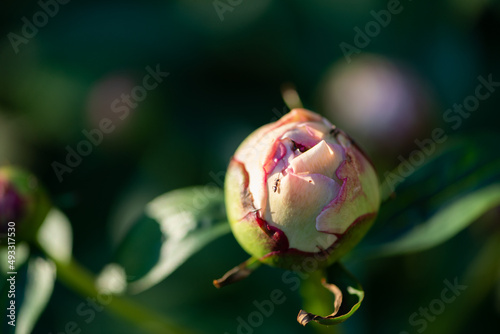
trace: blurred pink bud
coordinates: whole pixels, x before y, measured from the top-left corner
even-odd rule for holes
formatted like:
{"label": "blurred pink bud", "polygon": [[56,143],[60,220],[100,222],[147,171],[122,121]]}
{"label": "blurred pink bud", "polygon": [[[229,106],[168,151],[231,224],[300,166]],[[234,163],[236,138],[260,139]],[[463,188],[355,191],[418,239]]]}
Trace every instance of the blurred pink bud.
{"label": "blurred pink bud", "polygon": [[[0,167],[0,233],[14,232],[17,240],[31,240],[38,230],[39,227],[45,218],[50,208],[50,202],[44,190],[40,187],[36,178],[31,174],[18,168],[10,167]],[[8,224],[11,222],[15,224]]]}
{"label": "blurred pink bud", "polygon": [[433,106],[431,96],[427,88],[420,79],[407,68],[382,57],[373,55],[364,55],[354,59],[349,65],[343,61],[334,66],[328,75],[322,88],[323,104],[327,115],[337,122],[356,139],[365,143],[368,150],[387,155],[394,152],[401,154],[401,150],[413,145],[413,141],[428,127],[431,121],[431,111]]}

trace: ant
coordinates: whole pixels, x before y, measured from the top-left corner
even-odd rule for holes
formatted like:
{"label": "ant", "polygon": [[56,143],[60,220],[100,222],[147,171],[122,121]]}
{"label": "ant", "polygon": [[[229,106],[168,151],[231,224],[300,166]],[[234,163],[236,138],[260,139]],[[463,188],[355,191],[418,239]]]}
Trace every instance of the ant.
{"label": "ant", "polygon": [[337,128],[334,126],[333,126],[329,133],[334,137],[338,137],[337,136],[341,131]]}
{"label": "ant", "polygon": [[279,176],[281,174],[279,174],[277,178],[276,177],[275,182],[273,187],[273,191],[276,192],[278,191],[279,194],[280,190],[280,184],[281,180]]}

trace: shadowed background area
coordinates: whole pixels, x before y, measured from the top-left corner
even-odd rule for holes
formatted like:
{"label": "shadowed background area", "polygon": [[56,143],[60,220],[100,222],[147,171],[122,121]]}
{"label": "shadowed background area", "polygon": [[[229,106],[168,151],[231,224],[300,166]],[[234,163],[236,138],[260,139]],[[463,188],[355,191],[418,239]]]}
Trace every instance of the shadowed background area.
{"label": "shadowed background area", "polygon": [[[148,202],[162,193],[183,187],[210,184],[222,187],[227,162],[241,141],[257,127],[274,120],[288,111],[280,93],[284,83],[294,84],[306,108],[317,111],[350,134],[371,155],[381,179],[424,142],[437,151],[442,143],[434,140],[433,130],[440,128],[449,142],[479,135],[498,137],[500,90],[499,4],[495,1],[403,1],[274,1],[270,0],[212,1],[183,0],[169,1],[39,1],[3,2],[0,6],[0,165],[21,165],[36,174],[47,189],[54,203],[68,216],[74,232],[73,255],[95,274],[115,259],[118,246]],[[500,210],[496,209],[443,245],[421,253],[382,260],[352,261],[349,266],[365,288],[366,298],[356,316],[338,327],[340,333],[492,333],[500,327],[500,301],[499,266],[478,277],[473,275],[477,259],[492,259],[482,253],[489,236],[499,232]],[[218,291],[212,285],[212,280],[248,257],[229,233],[205,247],[160,284],[135,297],[143,303],[178,320],[180,324],[208,333],[321,333],[328,330],[301,326],[294,320],[301,304],[300,294],[282,279],[282,271],[264,266],[245,281]],[[100,308],[83,316],[76,309],[87,300],[58,283],[33,333],[64,333],[67,322],[75,321],[83,333],[139,333],[138,329]],[[461,284],[470,274],[474,283],[442,311],[422,315],[419,308],[427,308],[456,277]],[[268,300],[273,289],[283,290],[286,300],[255,326],[247,324],[259,301]],[[136,263],[156,261],[156,255],[137,249],[126,256]]]}

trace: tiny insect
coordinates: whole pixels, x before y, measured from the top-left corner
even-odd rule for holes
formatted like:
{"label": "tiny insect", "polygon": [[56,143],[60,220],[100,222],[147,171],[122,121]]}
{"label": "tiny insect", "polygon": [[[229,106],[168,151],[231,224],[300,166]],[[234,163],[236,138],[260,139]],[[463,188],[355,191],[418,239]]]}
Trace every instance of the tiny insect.
{"label": "tiny insect", "polygon": [[276,192],[278,191],[279,194],[280,188],[280,183],[281,181],[278,174],[278,178],[275,179],[275,182],[273,187],[273,191]]}
{"label": "tiny insect", "polygon": [[335,127],[330,130],[330,134],[334,137],[336,137],[340,132],[340,130]]}

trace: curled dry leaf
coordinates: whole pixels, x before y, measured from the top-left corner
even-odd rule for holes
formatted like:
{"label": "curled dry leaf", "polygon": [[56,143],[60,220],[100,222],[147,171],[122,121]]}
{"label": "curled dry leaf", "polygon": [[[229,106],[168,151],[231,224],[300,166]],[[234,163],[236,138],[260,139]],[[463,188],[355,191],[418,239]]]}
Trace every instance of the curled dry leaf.
{"label": "curled dry leaf", "polygon": [[220,288],[231,284],[240,281],[248,276],[256,269],[260,266],[260,262],[254,258],[250,258],[250,259],[235,267],[227,272],[222,278],[214,280],[213,284],[216,288]]}
{"label": "curled dry leaf", "polygon": [[342,291],[334,284],[330,284],[326,282],[326,278],[322,280],[322,285],[327,289],[334,294],[335,298],[334,305],[334,311],[329,315],[325,317],[320,316],[309,313],[303,310],[300,311],[297,317],[297,321],[304,326],[311,321],[315,321],[334,318],[338,312],[342,303]]}
{"label": "curled dry leaf", "polygon": [[[340,323],[348,319],[359,307],[364,297],[364,292],[362,288],[355,278],[339,263],[336,263],[327,269],[327,279],[323,278],[322,283],[323,286],[334,295],[334,310],[330,315],[324,316],[316,315],[301,309],[297,317],[297,321],[304,326],[313,321],[323,325],[332,325]],[[336,283],[332,283],[333,279]]]}

